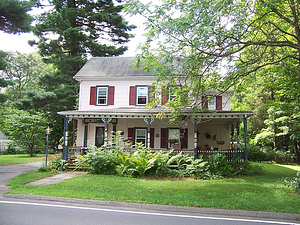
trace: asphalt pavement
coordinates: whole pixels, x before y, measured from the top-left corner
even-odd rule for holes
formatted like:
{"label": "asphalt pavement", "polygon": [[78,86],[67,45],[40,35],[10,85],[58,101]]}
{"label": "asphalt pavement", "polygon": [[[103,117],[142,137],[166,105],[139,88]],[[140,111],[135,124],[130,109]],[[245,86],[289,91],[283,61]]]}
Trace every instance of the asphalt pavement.
{"label": "asphalt pavement", "polygon": [[[132,203],[109,201],[102,201],[83,199],[67,198],[46,196],[36,195],[14,194],[3,194],[9,187],[5,186],[8,181],[14,177],[18,176],[23,173],[39,168],[43,162],[35,162],[33,163],[20,164],[16,165],[0,166],[0,198],[5,199],[24,199],[41,201],[60,202],[91,205],[104,206],[113,206],[117,207],[137,209],[152,210],[156,210],[172,212],[185,213],[189,212],[190,213],[226,216],[237,216],[250,218],[254,218],[275,219],[282,220],[295,221],[300,222],[300,214],[282,213],[278,213],[258,211],[234,210],[215,209],[209,208],[187,207],[167,205],[144,204]],[[81,175],[82,173],[71,172],[67,172],[62,174],[42,179],[38,181],[31,183],[27,185],[48,185],[52,183],[56,183],[66,179],[70,179],[75,176]]]}

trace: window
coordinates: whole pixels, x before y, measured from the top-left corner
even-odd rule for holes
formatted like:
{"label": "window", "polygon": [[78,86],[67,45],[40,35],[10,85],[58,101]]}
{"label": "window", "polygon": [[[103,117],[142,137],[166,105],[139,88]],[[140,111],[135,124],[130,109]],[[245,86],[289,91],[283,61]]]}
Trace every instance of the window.
{"label": "window", "polygon": [[214,97],[209,97],[208,102],[208,109],[211,110],[215,110],[216,108],[216,97],[212,96]]}
{"label": "window", "polygon": [[108,105],[108,86],[97,86],[97,90],[96,103],[98,105]]}
{"label": "window", "polygon": [[172,146],[172,144],[179,143],[180,143],[180,129],[178,128],[169,128],[168,139],[169,139],[168,143],[169,141],[169,148],[173,147]]}
{"label": "window", "polygon": [[146,86],[137,86],[136,89],[136,105],[145,105],[148,101],[148,87]]}
{"label": "window", "polygon": [[147,140],[147,130],[145,129],[136,129],[135,132],[136,137],[135,138],[135,142],[138,143],[143,143],[144,146],[146,146]]}
{"label": "window", "polygon": [[171,86],[173,87],[169,87],[169,98],[170,102],[172,99],[176,99],[177,95],[175,93],[177,88],[180,88],[180,86]]}

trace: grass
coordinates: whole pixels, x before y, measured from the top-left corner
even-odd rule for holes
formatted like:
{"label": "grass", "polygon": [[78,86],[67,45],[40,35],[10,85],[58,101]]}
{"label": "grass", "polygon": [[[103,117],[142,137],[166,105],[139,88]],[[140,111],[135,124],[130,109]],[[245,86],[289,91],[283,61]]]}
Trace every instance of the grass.
{"label": "grass", "polygon": [[300,166],[284,166],[276,164],[256,163],[252,163],[263,167],[263,175],[249,176],[216,180],[168,180],[146,179],[138,179],[104,175],[96,175],[90,174],[78,176],[72,179],[66,180],[56,184],[45,186],[25,186],[24,184],[50,174],[34,171],[20,176],[11,180],[8,184],[13,187],[5,193],[42,195],[89,199],[155,204],[190,206],[229,209],[236,209],[260,211],[281,212],[300,214],[300,195],[291,188],[285,186],[277,182],[283,177],[293,177],[300,170]]}
{"label": "grass", "polygon": [[34,157],[30,157],[30,155],[28,154],[16,154],[12,155],[0,155],[0,166],[6,165],[17,164],[25,163],[34,162],[45,160],[45,154],[38,154]]}

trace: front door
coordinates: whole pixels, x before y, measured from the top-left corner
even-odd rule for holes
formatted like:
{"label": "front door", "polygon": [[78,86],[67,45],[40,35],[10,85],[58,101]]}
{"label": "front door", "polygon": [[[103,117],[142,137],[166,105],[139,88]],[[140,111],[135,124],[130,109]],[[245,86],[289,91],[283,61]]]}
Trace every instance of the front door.
{"label": "front door", "polygon": [[100,146],[104,145],[104,127],[96,127],[96,131],[95,142],[95,146],[98,147],[102,147]]}

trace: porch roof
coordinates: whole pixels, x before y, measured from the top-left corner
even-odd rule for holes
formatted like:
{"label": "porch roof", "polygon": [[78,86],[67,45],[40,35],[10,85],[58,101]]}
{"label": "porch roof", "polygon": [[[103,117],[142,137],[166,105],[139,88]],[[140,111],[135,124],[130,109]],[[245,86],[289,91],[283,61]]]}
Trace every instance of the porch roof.
{"label": "porch roof", "polygon": [[[171,118],[173,114],[170,110],[168,110],[161,108],[155,108],[150,110],[145,108],[130,107],[126,108],[115,108],[105,109],[94,111],[81,111],[77,110],[69,111],[64,111],[58,112],[58,114],[67,117],[76,119],[97,118],[142,118],[140,119],[149,118],[155,118],[160,113],[162,113],[162,118]],[[190,115],[190,119],[199,119],[202,121],[222,123],[231,124],[243,118],[247,118],[255,113],[248,111],[214,111],[193,113],[186,111],[187,115]]]}

